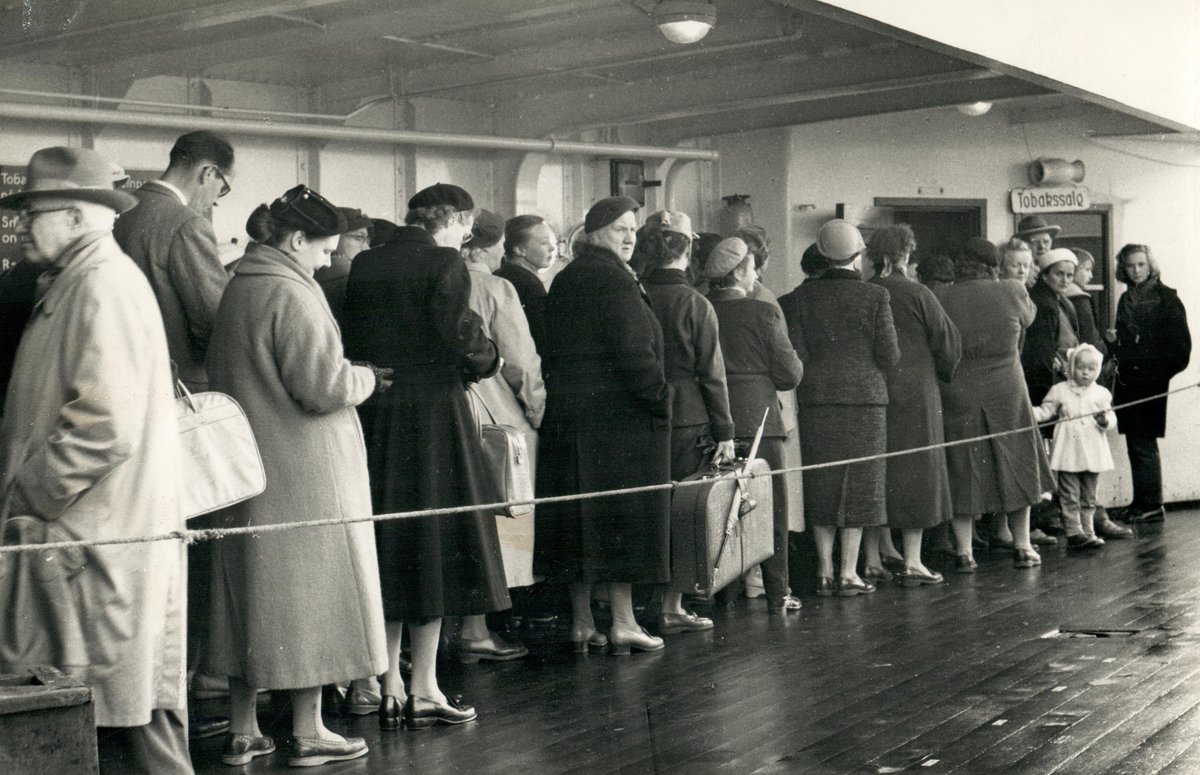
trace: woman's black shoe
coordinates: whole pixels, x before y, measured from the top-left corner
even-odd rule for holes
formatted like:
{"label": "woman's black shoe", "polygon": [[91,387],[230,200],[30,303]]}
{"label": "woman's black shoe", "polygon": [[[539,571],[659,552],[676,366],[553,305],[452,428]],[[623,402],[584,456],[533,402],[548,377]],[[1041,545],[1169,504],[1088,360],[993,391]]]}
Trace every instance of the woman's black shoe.
{"label": "woman's black shoe", "polygon": [[448,696],[443,704],[410,694],[404,707],[403,717],[405,725],[410,729],[422,729],[431,727],[439,723],[450,724],[463,724],[476,719],[477,715],[474,707],[462,705]]}
{"label": "woman's black shoe", "polygon": [[402,707],[397,698],[390,695],[384,694],[379,709],[379,722],[381,730],[397,730],[402,728],[402,720],[403,718]]}

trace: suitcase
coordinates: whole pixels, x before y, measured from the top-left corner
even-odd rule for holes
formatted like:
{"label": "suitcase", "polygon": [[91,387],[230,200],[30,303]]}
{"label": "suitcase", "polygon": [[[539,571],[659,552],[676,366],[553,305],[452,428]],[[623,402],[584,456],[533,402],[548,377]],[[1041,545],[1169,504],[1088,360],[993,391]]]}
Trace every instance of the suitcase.
{"label": "suitcase", "polygon": [[731,509],[736,485],[735,471],[746,463],[743,459],[716,469],[710,466],[683,481],[688,482],[700,480],[703,484],[677,488],[672,496],[671,512],[672,578],[685,583],[675,588],[691,590],[697,595],[711,596],[750,569],[774,555],[773,532],[773,499],[769,465],[763,459],[754,459],[748,470],[757,477],[742,481],[745,500],[752,502],[753,508],[741,515],[726,538],[727,519]]}

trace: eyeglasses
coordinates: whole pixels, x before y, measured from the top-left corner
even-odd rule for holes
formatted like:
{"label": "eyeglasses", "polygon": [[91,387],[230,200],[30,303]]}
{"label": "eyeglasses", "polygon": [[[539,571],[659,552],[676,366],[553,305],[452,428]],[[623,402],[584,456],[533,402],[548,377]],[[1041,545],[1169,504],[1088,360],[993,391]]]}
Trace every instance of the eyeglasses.
{"label": "eyeglasses", "polygon": [[226,176],[218,166],[212,164],[212,168],[215,172],[222,182],[222,187],[218,194],[218,198],[221,198],[227,195],[231,190],[231,186]]}
{"label": "eyeglasses", "polygon": [[36,219],[40,215],[48,213],[72,210],[77,209],[73,207],[58,207],[59,208],[31,209],[21,210],[18,215],[22,222],[28,225],[32,224]]}

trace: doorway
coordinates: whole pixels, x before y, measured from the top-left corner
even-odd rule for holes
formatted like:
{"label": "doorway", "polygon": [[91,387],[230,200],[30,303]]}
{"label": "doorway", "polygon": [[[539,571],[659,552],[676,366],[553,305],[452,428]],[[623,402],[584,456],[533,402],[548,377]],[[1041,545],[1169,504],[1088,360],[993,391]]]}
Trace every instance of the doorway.
{"label": "doorway", "polygon": [[836,215],[858,225],[866,240],[875,229],[902,223],[908,224],[912,228],[917,244],[912,259],[917,264],[926,256],[943,255],[953,258],[970,237],[986,237],[987,199],[922,198],[902,198],[876,197],[872,207],[858,207],[842,204],[837,204]]}

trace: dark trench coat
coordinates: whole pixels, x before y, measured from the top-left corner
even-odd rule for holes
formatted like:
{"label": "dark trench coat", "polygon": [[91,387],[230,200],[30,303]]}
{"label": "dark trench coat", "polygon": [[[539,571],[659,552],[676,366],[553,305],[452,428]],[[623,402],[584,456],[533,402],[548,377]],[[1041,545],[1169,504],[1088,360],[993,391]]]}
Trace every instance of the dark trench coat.
{"label": "dark trench coat", "polygon": [[[664,483],[670,481],[670,437],[672,393],[665,377],[662,330],[633,273],[614,253],[586,244],[556,278],[546,299],[543,368],[547,390],[547,408],[541,431],[537,495],[549,496]],[[564,580],[593,582],[666,583],[670,577],[670,491],[664,491],[540,506],[535,548],[535,573]]]}

